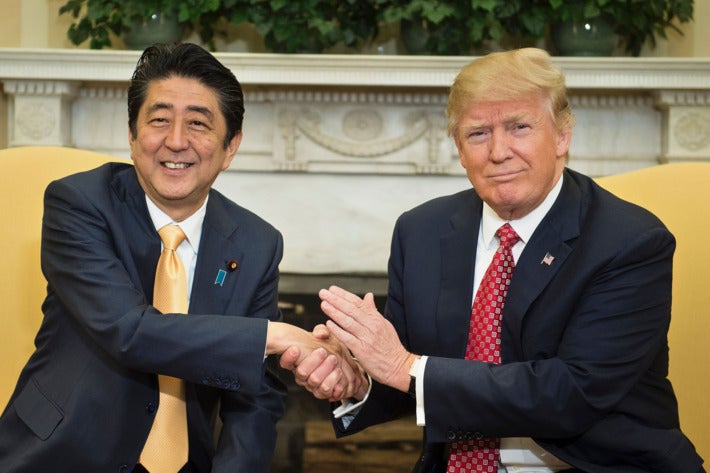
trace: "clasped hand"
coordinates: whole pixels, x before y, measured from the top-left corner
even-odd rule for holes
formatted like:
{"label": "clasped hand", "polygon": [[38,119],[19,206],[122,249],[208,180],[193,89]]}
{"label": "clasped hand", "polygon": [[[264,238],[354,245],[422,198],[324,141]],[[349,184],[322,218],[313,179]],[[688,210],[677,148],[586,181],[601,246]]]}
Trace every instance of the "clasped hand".
{"label": "clasped hand", "polygon": [[[331,320],[327,321],[326,326],[317,326],[314,330],[314,336],[322,340],[336,338],[346,346],[358,361],[358,370],[353,373],[340,373],[335,359],[316,349],[308,356],[301,356],[297,348],[292,347],[281,357],[281,366],[294,371],[296,382],[319,398],[332,400],[340,398],[332,395],[331,387],[342,380],[341,376],[345,375],[349,384],[353,389],[352,394],[339,397],[350,397],[360,401],[365,395],[369,387],[364,375],[364,371],[377,381],[403,391],[407,391],[409,384],[409,368],[416,356],[408,352],[401,343],[394,327],[376,308],[373,294],[367,293],[363,299],[335,285],[320,291],[321,309]],[[354,381],[349,377],[354,375],[361,379]]]}
{"label": "clasped hand", "polygon": [[312,333],[286,323],[272,322],[269,326],[267,337],[267,354],[281,354],[280,364],[283,368],[293,371],[297,383],[313,393],[316,398],[335,401],[356,396],[363,388],[367,391],[367,384],[362,370],[345,345],[329,333],[324,325],[317,326]]}

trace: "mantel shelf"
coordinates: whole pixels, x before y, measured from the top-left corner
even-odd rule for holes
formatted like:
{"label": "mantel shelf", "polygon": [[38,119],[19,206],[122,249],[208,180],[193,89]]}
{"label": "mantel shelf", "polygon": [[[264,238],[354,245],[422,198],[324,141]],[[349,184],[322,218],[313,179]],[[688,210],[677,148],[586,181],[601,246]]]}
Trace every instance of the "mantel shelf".
{"label": "mantel shelf", "polygon": [[[283,86],[343,86],[447,88],[460,68],[473,58],[458,56],[360,55],[334,55],[239,53],[216,53],[217,57],[234,72],[243,84]],[[710,89],[710,58],[635,58],[627,57],[587,58],[555,57],[554,61],[560,66],[566,75],[568,88],[598,90],[610,89],[633,90],[703,90]],[[34,49],[0,48],[0,80],[14,79],[115,82],[127,81],[130,77],[140,53],[136,51],[61,49]]]}

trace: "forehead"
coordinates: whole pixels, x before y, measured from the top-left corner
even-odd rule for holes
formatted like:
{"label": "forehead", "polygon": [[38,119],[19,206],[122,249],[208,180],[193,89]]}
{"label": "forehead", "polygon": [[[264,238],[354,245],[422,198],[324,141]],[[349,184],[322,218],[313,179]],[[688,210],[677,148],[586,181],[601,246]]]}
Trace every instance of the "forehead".
{"label": "forehead", "polygon": [[158,104],[172,108],[182,109],[183,108],[206,108],[213,112],[217,112],[219,105],[219,98],[217,92],[210,87],[206,86],[196,79],[172,76],[168,78],[152,81],[148,84],[146,92],[146,97],[143,108],[149,109]]}
{"label": "forehead", "polygon": [[473,102],[464,108],[462,118],[465,121],[505,121],[525,119],[540,119],[547,114],[547,108],[543,100],[536,98],[537,99],[494,101],[483,101]]}

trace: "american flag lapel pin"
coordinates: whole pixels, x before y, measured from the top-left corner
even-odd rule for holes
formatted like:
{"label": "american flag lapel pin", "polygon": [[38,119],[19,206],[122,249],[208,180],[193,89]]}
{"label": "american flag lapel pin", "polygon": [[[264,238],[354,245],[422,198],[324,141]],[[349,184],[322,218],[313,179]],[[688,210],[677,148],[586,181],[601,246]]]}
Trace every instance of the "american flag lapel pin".
{"label": "american flag lapel pin", "polygon": [[545,265],[549,266],[551,265],[555,258],[555,257],[550,254],[550,252],[547,252],[541,261],[541,264],[545,264]]}

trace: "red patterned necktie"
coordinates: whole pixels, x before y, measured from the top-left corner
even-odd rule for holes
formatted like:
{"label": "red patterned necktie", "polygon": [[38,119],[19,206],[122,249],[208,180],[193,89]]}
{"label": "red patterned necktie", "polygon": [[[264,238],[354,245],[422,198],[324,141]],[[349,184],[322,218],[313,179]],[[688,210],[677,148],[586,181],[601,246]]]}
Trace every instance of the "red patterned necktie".
{"label": "red patterned necktie", "polygon": [[[496,231],[500,244],[481,282],[473,302],[465,359],[499,364],[501,359],[500,354],[501,315],[514,266],[512,247],[521,239],[507,222]],[[500,438],[485,438],[484,439],[455,442],[451,444],[447,473],[486,472],[496,473],[498,469]]]}

